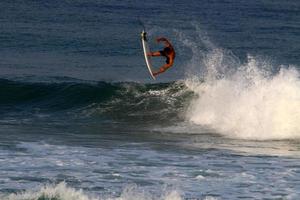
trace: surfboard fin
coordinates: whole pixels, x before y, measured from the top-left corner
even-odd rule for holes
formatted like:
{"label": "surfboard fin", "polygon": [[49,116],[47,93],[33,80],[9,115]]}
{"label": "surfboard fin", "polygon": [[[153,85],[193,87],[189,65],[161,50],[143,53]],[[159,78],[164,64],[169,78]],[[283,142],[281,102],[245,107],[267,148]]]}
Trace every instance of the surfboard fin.
{"label": "surfboard fin", "polygon": [[141,36],[143,40],[147,41],[147,36],[146,38],[147,33],[144,31],[142,31]]}

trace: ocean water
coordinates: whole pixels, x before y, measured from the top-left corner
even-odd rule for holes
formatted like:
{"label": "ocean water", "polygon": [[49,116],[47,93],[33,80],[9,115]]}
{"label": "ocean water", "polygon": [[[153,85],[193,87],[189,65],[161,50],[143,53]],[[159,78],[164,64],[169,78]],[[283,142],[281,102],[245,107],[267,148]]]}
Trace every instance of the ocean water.
{"label": "ocean water", "polygon": [[[14,1],[2,0],[0,7],[0,200],[179,200],[188,199],[214,200],[233,199],[300,199],[300,11],[300,2],[296,0],[276,1],[266,0],[237,1],[233,0],[213,1],[196,0],[178,1],[142,1],[90,0]],[[176,51],[175,65],[154,81],[149,75],[143,57],[140,40],[141,21],[147,29],[152,50],[158,50],[163,47],[154,42],[156,37],[165,36],[172,42]],[[165,60],[156,57],[153,63],[157,69]]]}

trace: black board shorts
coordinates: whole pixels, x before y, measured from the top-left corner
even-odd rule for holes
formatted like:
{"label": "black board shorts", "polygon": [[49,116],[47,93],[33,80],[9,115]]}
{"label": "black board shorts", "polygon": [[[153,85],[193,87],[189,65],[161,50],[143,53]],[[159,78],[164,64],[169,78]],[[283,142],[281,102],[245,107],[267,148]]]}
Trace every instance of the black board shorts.
{"label": "black board shorts", "polygon": [[166,63],[169,64],[170,62],[170,60],[167,54],[167,52],[171,51],[170,50],[167,46],[166,48],[163,49],[165,50],[159,51],[161,55],[162,56],[166,57]]}

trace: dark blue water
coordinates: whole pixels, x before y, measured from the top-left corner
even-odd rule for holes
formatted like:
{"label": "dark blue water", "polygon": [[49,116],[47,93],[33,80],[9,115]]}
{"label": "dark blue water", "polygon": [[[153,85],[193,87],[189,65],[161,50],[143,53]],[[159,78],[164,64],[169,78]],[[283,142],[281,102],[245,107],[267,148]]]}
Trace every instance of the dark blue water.
{"label": "dark blue water", "polygon": [[[266,0],[240,1],[150,1],[146,2],[134,1],[78,0],[70,1],[0,1],[0,199],[60,199],[64,200],[87,199],[120,199],[124,200],[141,199],[163,199],[168,200],[191,199],[299,199],[300,163],[300,75],[300,4],[297,0],[277,1]],[[148,32],[151,50],[160,50],[162,46],[154,42],[157,36],[167,37],[174,45],[176,56],[175,65],[153,82],[146,67],[140,41],[141,21]],[[163,64],[164,59],[154,58],[153,62],[156,69]]]}

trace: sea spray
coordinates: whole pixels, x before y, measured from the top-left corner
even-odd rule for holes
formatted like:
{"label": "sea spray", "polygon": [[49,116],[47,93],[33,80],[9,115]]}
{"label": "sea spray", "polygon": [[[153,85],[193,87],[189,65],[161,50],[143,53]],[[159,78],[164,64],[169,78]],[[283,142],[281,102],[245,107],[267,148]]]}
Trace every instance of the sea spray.
{"label": "sea spray", "polygon": [[195,78],[196,76],[186,79],[186,84],[188,88],[195,92],[198,96],[190,105],[187,114],[187,119],[196,124],[208,126],[220,133],[226,136],[236,138],[264,140],[269,139],[285,139],[300,138],[300,86],[299,73],[295,68],[282,66],[277,72],[273,73],[271,64],[265,61],[261,61],[249,55],[247,62],[234,70],[225,71],[224,69],[230,68],[230,65],[224,65],[224,57],[228,56],[219,49],[209,53],[203,62],[207,73],[199,75],[202,78]]}

